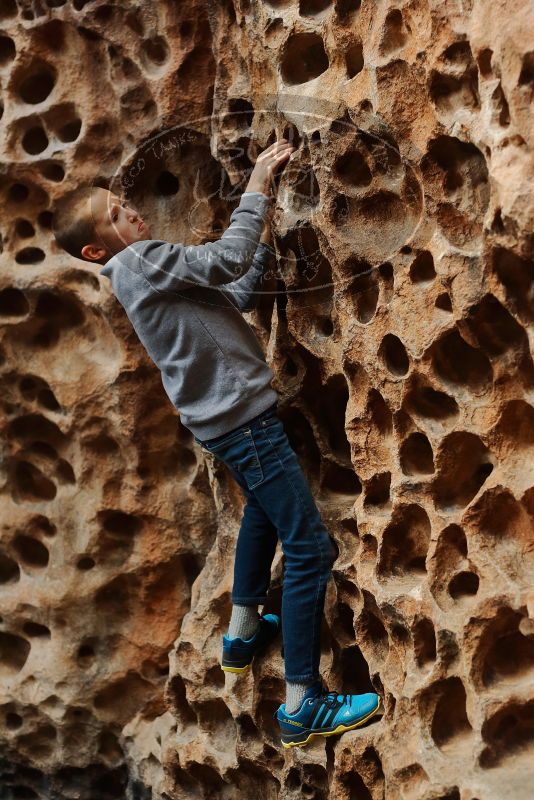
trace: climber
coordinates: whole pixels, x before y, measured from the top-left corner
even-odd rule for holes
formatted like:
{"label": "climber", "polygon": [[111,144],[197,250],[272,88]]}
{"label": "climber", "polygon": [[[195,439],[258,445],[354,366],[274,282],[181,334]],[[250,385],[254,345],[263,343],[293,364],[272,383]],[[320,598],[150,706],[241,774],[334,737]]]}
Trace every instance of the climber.
{"label": "climber", "polygon": [[276,192],[276,173],[289,159],[294,147],[283,137],[259,154],[239,204],[230,216],[230,225],[218,241],[192,246],[153,239],[149,225],[132,206],[102,187],[79,188],[60,200],[55,210],[53,227],[57,243],[73,256],[102,266],[99,272],[110,279],[113,290],[152,360],[160,368],[163,386],[198,445],[225,464],[243,492],[246,501],[235,552],[231,619],[222,643],[222,670],[240,674],[249,668],[254,657],[265,649],[280,631],[279,615],[258,613],[258,606],[266,604],[272,562],[279,538],[284,556],[284,576],[281,617],[287,699],[276,711],[283,747],[303,746],[316,736],[327,736],[356,728],[381,711],[381,698],[375,693],[352,695],[329,692],[319,675],[321,623],[327,583],[337,554],[278,413],[277,394],[270,384],[273,377],[259,342],[240,312],[253,310],[258,286],[273,257],[268,223],[270,201]]}

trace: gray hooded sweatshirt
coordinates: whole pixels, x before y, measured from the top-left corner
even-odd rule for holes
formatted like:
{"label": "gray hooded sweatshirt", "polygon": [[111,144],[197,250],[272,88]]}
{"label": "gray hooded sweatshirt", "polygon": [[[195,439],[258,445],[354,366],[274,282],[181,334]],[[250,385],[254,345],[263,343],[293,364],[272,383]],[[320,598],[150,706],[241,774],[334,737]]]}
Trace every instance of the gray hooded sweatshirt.
{"label": "gray hooded sweatshirt", "polygon": [[270,198],[259,192],[245,192],[230,218],[230,224],[219,240],[201,245],[175,244],[160,240],[146,240],[134,243],[112,257],[100,270],[100,274],[110,278],[114,294],[123,307],[148,354],[160,370],[165,391],[180,414],[181,422],[201,441],[227,433],[276,403],[278,395],[270,385],[273,375],[257,338],[241,313],[254,307],[263,272],[274,263],[272,248],[259,241]]}

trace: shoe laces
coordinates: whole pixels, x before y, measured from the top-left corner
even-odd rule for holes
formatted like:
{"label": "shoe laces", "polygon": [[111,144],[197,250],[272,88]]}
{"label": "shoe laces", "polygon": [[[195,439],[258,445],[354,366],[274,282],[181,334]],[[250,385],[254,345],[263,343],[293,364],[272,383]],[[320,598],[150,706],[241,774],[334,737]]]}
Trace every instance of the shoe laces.
{"label": "shoe laces", "polygon": [[[346,703],[350,705],[350,694],[343,694],[333,691],[328,691],[324,686],[322,691],[312,699],[324,703],[324,705],[330,709],[335,709],[339,708]],[[341,697],[343,699],[337,699]]]}
{"label": "shoe laces", "polygon": [[[329,691],[324,685],[321,690],[313,697],[308,699],[306,702],[312,702],[323,703],[330,709],[337,709],[346,703],[350,705],[350,693],[343,694],[333,691]],[[277,719],[277,711],[274,711],[273,718]],[[341,696],[342,700],[337,699]]]}

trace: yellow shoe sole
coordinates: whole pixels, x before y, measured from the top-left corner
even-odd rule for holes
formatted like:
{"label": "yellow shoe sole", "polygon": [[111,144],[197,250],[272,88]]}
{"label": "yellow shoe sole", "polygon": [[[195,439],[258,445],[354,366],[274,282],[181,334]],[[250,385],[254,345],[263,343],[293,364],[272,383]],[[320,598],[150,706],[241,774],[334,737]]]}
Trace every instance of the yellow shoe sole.
{"label": "yellow shoe sole", "polygon": [[226,672],[232,673],[236,673],[240,674],[245,672],[250,669],[251,665],[251,663],[243,667],[239,668],[238,668],[226,666],[222,666],[222,670]]}
{"label": "yellow shoe sole", "polygon": [[305,746],[316,737],[325,737],[339,734],[356,728],[362,725],[377,713],[382,710],[382,701],[380,698],[377,707],[366,716],[357,722],[349,726],[346,726],[342,724],[338,725],[333,731],[323,732],[312,732],[303,742],[282,742],[283,748],[300,747]]}

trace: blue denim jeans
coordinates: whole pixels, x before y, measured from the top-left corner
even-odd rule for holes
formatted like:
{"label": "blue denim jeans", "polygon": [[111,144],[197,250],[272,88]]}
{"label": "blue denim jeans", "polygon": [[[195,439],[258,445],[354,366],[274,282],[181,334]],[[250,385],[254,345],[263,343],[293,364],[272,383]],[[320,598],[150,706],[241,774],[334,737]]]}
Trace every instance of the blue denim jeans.
{"label": "blue denim jeans", "polygon": [[327,583],[337,552],[337,546],[324,525],[297,457],[288,440],[275,404],[268,409],[232,431],[204,442],[194,437],[201,446],[225,463],[244,493],[246,503],[236,546],[231,602],[241,605],[261,605],[265,603],[270,582],[270,569],[279,538],[284,556],[284,573],[282,603],[282,626],[286,680],[294,682],[311,682],[319,678],[321,624]]}

